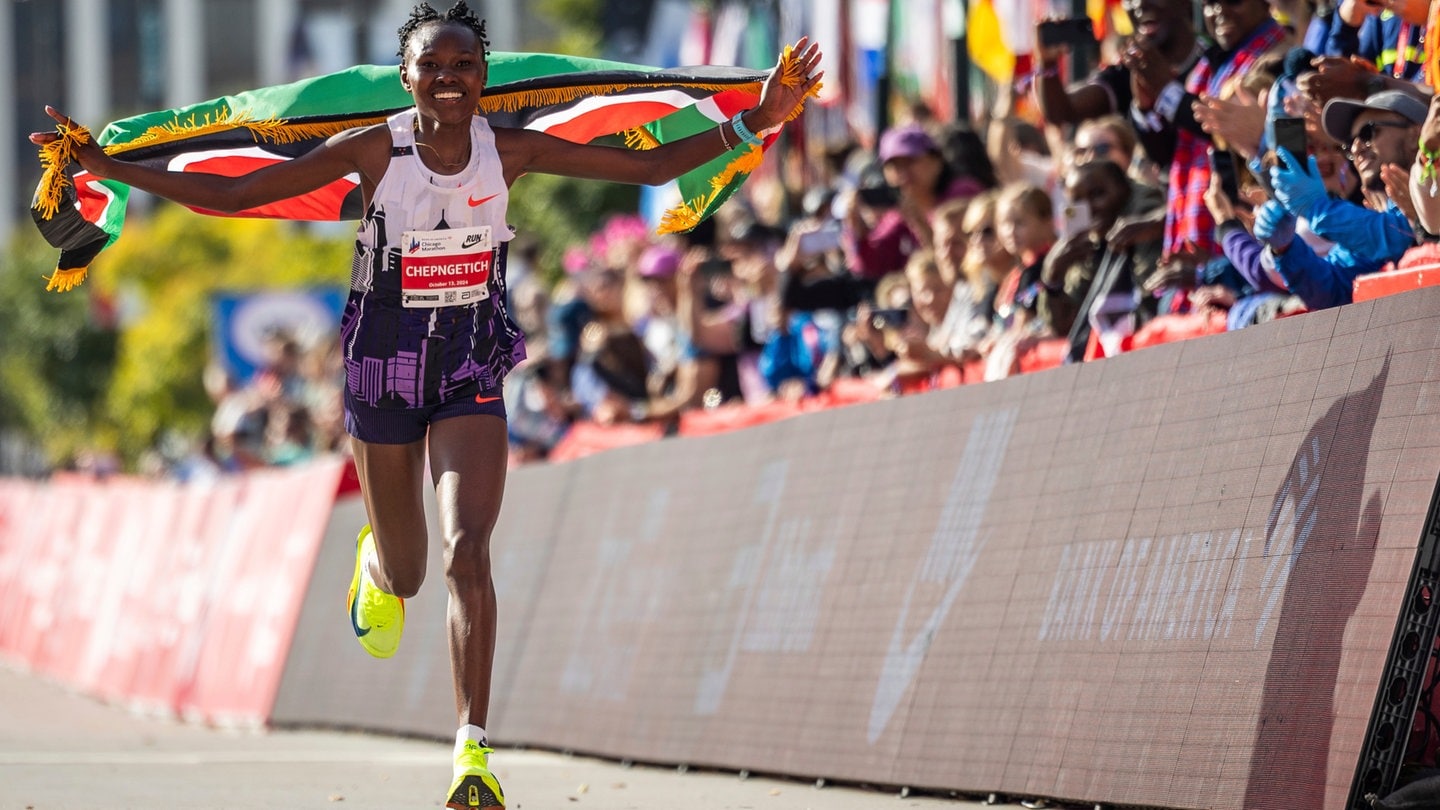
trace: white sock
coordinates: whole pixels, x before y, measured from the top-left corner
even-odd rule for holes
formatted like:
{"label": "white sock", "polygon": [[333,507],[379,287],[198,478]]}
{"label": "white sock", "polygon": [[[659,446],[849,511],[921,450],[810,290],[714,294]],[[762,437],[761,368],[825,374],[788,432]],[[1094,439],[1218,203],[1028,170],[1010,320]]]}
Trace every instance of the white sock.
{"label": "white sock", "polygon": [[485,729],[479,726],[471,724],[467,724],[458,730],[456,738],[456,748],[457,752],[461,750],[467,740],[473,740],[478,742],[483,747],[488,747],[488,743]]}
{"label": "white sock", "polygon": [[362,555],[361,567],[362,575],[369,583],[373,587],[379,588],[378,584],[374,577],[373,572],[379,569],[378,553],[373,543]]}

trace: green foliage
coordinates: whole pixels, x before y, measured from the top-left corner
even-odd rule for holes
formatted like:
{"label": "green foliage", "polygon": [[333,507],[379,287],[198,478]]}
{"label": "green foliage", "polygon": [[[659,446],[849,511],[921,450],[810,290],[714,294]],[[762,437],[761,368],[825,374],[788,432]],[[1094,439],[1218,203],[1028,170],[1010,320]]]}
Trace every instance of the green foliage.
{"label": "green foliage", "polygon": [[140,315],[125,325],[112,383],[106,394],[107,408],[119,418],[116,448],[127,461],[152,445],[164,429],[201,436],[214,408],[202,385],[203,371],[210,356],[210,297],[215,292],[324,286],[347,287],[354,225],[329,225],[321,236],[302,224],[257,220],[202,217],[168,204],[147,222],[128,225],[125,234],[102,257],[96,271],[104,283],[142,302]]}
{"label": "green foliage", "polygon": [[604,220],[614,213],[636,211],[639,198],[638,187],[544,175],[527,175],[516,182],[511,191],[508,218],[519,236],[533,240],[540,245],[540,272],[552,285],[563,273],[561,262],[565,248],[585,242]]}
{"label": "green foliage", "polygon": [[600,22],[602,10],[602,0],[538,0],[535,6],[539,16],[551,22],[555,29],[553,41],[538,43],[536,50],[584,56],[598,56],[601,51],[603,35]]}
{"label": "green foliage", "polygon": [[[208,425],[214,407],[203,388],[201,375],[210,355],[210,295],[218,291],[347,285],[354,225],[328,226],[326,235],[315,235],[302,225],[259,220],[233,220],[203,217],[167,204],[147,221],[131,221],[121,239],[100,257],[83,287],[68,293],[45,293],[43,276],[53,268],[55,253],[31,232],[16,240],[0,280],[0,426],[32,437],[57,464],[85,447],[116,452],[129,465],[166,430],[199,437]],[[112,329],[92,314],[116,308],[123,310],[120,329]]]}
{"label": "green foliage", "polygon": [[[163,203],[151,217],[132,216],[122,237],[99,257],[85,285],[67,294],[45,293],[43,277],[52,271],[56,253],[28,228],[9,247],[0,277],[0,432],[15,432],[31,438],[58,464],[85,448],[116,452],[128,467],[167,430],[199,437],[206,429],[214,407],[203,387],[203,371],[210,357],[210,296],[216,292],[308,286],[347,286],[354,224],[313,226],[257,220],[210,218]],[[531,174],[512,188],[509,217],[519,233],[541,246],[540,272],[552,282],[560,277],[564,249],[584,242],[611,213],[635,211],[639,195],[635,187]],[[556,40],[539,49],[593,56],[599,52],[601,3],[597,0],[539,0],[535,9],[552,24]],[[98,315],[120,310],[118,329],[113,319]]]}
{"label": "green foliage", "polygon": [[46,293],[44,277],[54,270],[55,253],[32,230],[15,239],[6,251],[4,269],[0,274],[0,430],[27,436],[53,459],[64,459],[80,448],[91,445],[103,418],[103,395],[111,379],[117,348],[117,333],[93,315],[92,300],[86,292]]}

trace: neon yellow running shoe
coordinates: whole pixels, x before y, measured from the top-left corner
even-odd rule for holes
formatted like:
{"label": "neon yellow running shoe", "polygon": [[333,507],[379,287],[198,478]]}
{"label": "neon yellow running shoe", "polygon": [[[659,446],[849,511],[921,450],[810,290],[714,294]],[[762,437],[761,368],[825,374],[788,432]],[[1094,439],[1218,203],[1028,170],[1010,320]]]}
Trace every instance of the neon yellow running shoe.
{"label": "neon yellow running shoe", "polygon": [[455,757],[455,774],[445,807],[454,810],[473,810],[477,808],[505,808],[505,803],[502,790],[496,778],[488,768],[488,755],[493,751],[481,743],[468,739]]}
{"label": "neon yellow running shoe", "polygon": [[390,658],[398,647],[404,624],[404,600],[383,591],[373,581],[363,562],[375,543],[369,524],[361,529],[357,541],[356,561],[348,598],[348,605],[352,627],[361,646],[375,658]]}

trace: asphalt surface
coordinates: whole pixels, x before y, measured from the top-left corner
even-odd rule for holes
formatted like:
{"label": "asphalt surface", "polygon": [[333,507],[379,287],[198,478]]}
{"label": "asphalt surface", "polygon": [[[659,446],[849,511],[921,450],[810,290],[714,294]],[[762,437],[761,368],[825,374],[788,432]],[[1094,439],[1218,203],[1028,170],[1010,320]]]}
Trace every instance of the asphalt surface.
{"label": "asphalt surface", "polygon": [[[0,664],[0,810],[161,810],[165,808],[266,808],[348,810],[441,807],[449,778],[450,745],[443,742],[321,731],[222,730],[133,714]],[[978,802],[827,786],[820,790],[808,783],[644,766],[626,767],[620,763],[551,752],[499,749],[490,760],[515,810],[853,810],[962,809],[987,807]]]}

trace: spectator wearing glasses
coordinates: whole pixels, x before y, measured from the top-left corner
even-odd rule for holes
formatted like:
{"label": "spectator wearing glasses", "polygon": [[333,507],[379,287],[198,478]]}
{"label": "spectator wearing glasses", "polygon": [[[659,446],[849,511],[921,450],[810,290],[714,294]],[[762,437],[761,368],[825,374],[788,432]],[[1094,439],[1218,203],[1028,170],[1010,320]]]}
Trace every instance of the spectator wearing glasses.
{"label": "spectator wearing glasses", "polygon": [[1069,159],[1073,166],[1096,160],[1109,160],[1128,173],[1132,164],[1137,143],[1133,128],[1120,115],[1108,115],[1086,121],[1076,129]]}
{"label": "spectator wearing glasses", "polygon": [[[1321,121],[1325,134],[1345,146],[1345,154],[1355,164],[1366,199],[1365,207],[1329,196],[1314,157],[1305,156],[1305,162],[1285,149],[1278,150],[1279,164],[1269,170],[1275,198],[1262,205],[1256,217],[1255,236],[1267,245],[1266,255],[1288,286],[1312,310],[1349,303],[1355,276],[1377,271],[1387,263],[1398,259],[1415,243],[1415,231],[1404,210],[1388,195],[1382,170],[1388,167],[1407,168],[1415,161],[1421,124],[1426,120],[1427,105],[1409,92],[1386,90],[1362,100],[1335,99],[1325,106]],[[1316,234],[1336,244],[1322,259],[1301,240],[1295,240],[1295,218],[1304,216]]]}
{"label": "spectator wearing glasses", "polygon": [[1111,115],[1088,121],[1077,128],[1070,160],[1072,166],[1077,167],[1095,160],[1106,160],[1118,166],[1130,180],[1132,205],[1128,206],[1126,213],[1115,221],[1110,231],[1105,237],[1108,244],[1119,251],[1142,243],[1157,242],[1163,239],[1166,214],[1165,195],[1162,189],[1143,178],[1133,168],[1137,140],[1132,127],[1120,115]]}
{"label": "spectator wearing glasses", "polygon": [[872,205],[859,191],[851,200],[844,219],[843,240],[851,271],[871,284],[888,273],[902,270],[912,252],[930,247],[932,236],[928,219],[938,205],[950,199],[971,197],[983,190],[981,183],[970,177],[959,177],[945,159],[940,147],[921,125],[912,123],[889,129],[881,136],[877,152],[886,183],[894,189],[896,199],[880,206]]}
{"label": "spectator wearing glasses", "polygon": [[[958,363],[980,359],[979,348],[989,331],[994,318],[994,303],[999,284],[1012,262],[999,245],[994,219],[994,192],[987,192],[970,201],[951,201],[938,208],[933,219],[935,263],[942,278],[952,289],[947,310],[940,325],[932,333],[934,344],[951,362]],[[1000,256],[995,272],[986,271],[985,255]],[[972,262],[967,260],[973,248],[978,258]]]}

